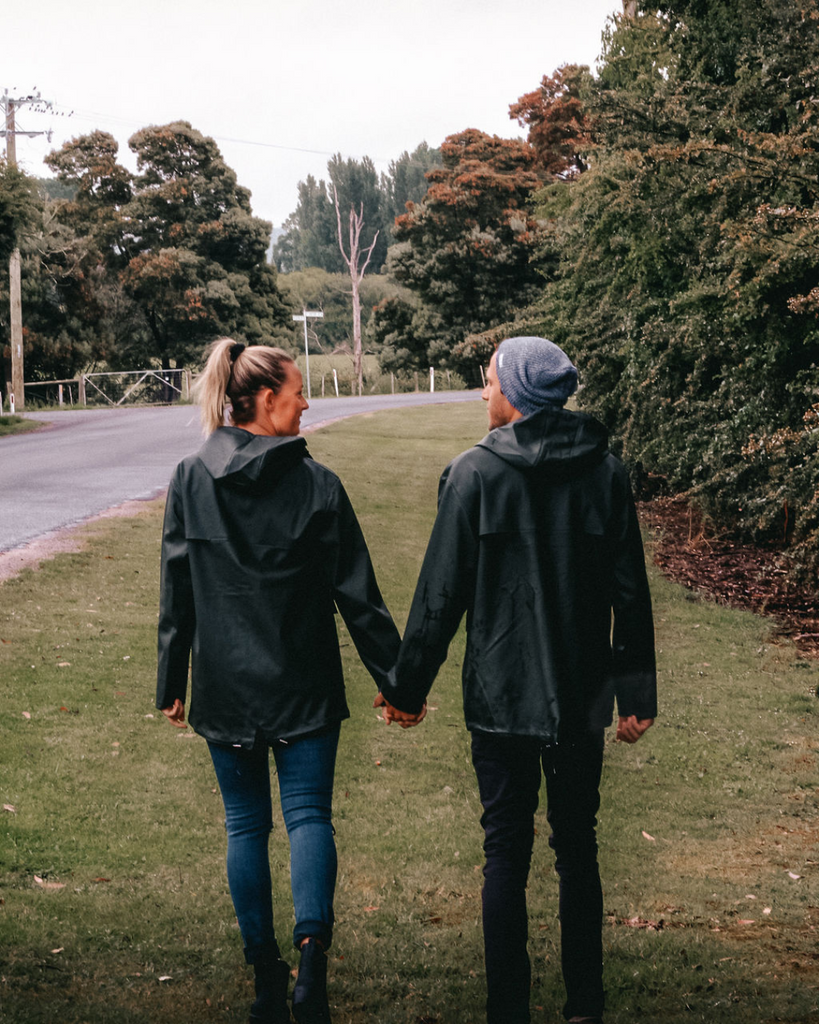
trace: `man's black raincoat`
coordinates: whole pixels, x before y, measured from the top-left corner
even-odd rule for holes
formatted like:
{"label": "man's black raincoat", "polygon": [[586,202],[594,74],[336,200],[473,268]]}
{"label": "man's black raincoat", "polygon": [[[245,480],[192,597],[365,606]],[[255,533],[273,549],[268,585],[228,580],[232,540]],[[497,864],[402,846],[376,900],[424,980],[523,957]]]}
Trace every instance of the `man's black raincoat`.
{"label": "man's black raincoat", "polygon": [[217,428],[197,454],[182,461],[173,475],[167,500],[162,549],[162,578],[159,626],[157,708],[165,708],[186,697],[189,661],[192,653],[192,693],[187,715],[193,728],[212,742],[251,747],[258,737],[268,741],[309,734],[348,717],[334,614],[338,608],[364,663],[380,687],[396,660],[399,636],[378,589],[365,541],[339,477],[310,458],[303,437],[259,437],[237,427]]}
{"label": "man's black raincoat", "polygon": [[605,428],[592,417],[554,407],[492,430],[480,443],[455,459],[442,473],[438,513],[415,594],[397,666],[381,692],[397,709],[414,713],[421,708],[464,612],[467,616],[467,642],[463,673],[464,709],[468,729],[557,740],[610,724],[615,694],[620,715],[653,718],[656,713],[656,684],[652,614],[640,533],[627,474],[621,462],[608,452]]}

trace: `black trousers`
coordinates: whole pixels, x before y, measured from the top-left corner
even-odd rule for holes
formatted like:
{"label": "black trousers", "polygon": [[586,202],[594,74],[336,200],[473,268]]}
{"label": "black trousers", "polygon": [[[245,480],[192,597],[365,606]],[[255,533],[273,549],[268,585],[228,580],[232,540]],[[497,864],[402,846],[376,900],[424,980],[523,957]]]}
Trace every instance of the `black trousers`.
{"label": "black trousers", "polygon": [[488,996],[487,1024],[529,1024],[530,964],[527,951],[528,927],[526,889],[534,838],[534,816],[537,809],[542,769],[547,787],[547,816],[559,879],[562,969],[567,995],[563,1016],[602,1016],[604,1001],[602,979],[602,893],[597,859],[596,824],[603,751],[603,732],[590,733],[572,742],[548,744],[531,737],[472,732],[472,756],[483,806],[484,854],[483,923]]}

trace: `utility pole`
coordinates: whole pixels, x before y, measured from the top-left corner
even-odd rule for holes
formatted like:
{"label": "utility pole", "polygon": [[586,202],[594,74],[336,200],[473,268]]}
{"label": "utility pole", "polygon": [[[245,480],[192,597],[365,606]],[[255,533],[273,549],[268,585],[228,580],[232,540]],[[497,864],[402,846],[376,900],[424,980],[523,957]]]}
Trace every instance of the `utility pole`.
{"label": "utility pole", "polygon": [[[10,340],[12,373],[11,388],[15,410],[23,410],[25,405],[24,384],[24,368],[21,293],[21,264],[19,247],[15,247],[9,262],[10,298]],[[46,134],[50,138],[50,132],[33,132],[17,131],[15,121],[15,109],[26,104],[43,104],[47,107],[51,106],[50,102],[42,101],[39,94],[15,98],[10,97],[7,89],[1,101],[5,113],[4,128],[0,133],[6,140],[6,152],[7,164],[11,167],[17,168],[16,149],[16,135],[24,135],[30,137]]]}

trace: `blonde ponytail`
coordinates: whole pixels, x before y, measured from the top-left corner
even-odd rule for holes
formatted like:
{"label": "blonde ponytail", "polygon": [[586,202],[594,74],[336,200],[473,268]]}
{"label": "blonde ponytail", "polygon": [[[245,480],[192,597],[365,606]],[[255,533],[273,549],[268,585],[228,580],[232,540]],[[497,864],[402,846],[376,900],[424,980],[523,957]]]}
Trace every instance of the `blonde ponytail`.
{"label": "blonde ponytail", "polygon": [[281,349],[259,345],[247,347],[229,338],[221,338],[211,344],[205,368],[194,386],[195,399],[200,406],[200,412],[204,433],[209,434],[225,424],[225,412],[230,405],[230,420],[235,425],[252,422],[255,412],[255,396],[262,387],[269,387],[277,395],[284,382],[288,364],[294,363],[293,358]]}

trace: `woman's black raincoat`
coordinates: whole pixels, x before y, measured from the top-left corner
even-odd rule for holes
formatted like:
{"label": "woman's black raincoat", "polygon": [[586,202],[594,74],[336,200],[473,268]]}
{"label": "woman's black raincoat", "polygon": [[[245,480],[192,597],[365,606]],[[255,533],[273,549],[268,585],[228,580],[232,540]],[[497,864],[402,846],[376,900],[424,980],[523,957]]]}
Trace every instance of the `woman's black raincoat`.
{"label": "woman's black raincoat", "polygon": [[606,429],[592,417],[554,407],[497,428],[473,448],[461,454],[445,470],[440,483],[438,512],[409,616],[398,664],[381,693],[397,709],[415,713],[422,705],[465,611],[467,644],[462,676],[466,725],[472,730],[557,740],[610,723],[615,695],[620,715],[654,718],[657,710],[653,623],[641,538],[628,477],[623,464],[608,452]]}
{"label": "woman's black raincoat", "polygon": [[169,708],[177,698],[185,703],[190,659],[192,688],[188,717],[192,727],[211,742],[251,747],[259,737],[268,742],[312,733],[348,717],[334,613],[340,611],[362,660],[380,688],[396,658],[400,638],[377,586],[365,541],[339,477],[310,458],[303,438],[258,436],[236,427],[217,428],[198,453],[181,461],[170,483],[164,524],[158,650],[157,708]]}

